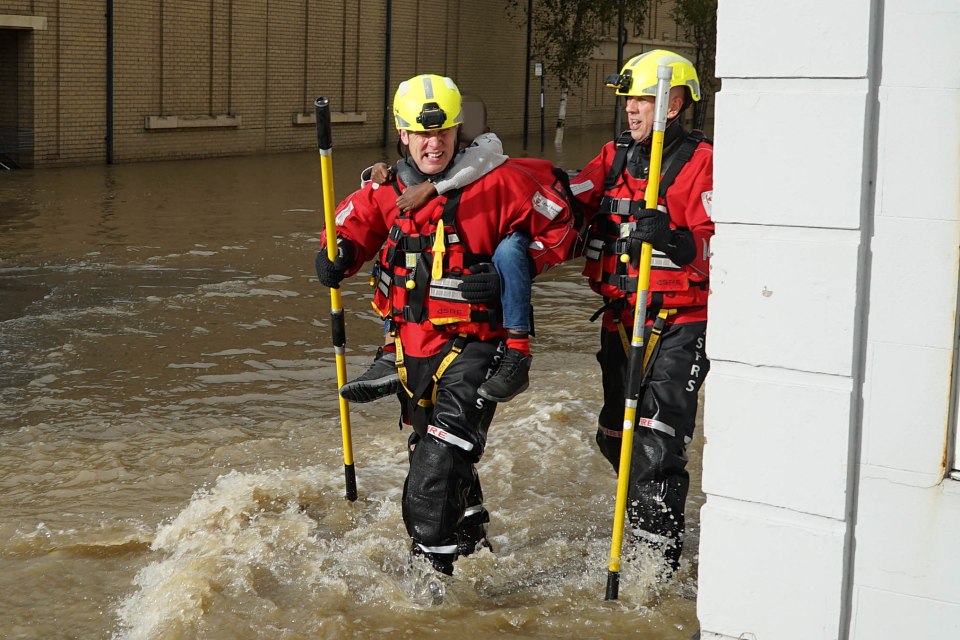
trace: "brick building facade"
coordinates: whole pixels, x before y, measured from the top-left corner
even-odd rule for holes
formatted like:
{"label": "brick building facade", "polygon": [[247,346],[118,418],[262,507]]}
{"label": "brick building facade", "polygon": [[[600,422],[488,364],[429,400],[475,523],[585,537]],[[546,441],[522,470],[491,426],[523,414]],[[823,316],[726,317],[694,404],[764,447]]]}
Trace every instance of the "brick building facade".
{"label": "brick building facade", "polygon": [[[480,97],[488,104],[491,123],[501,135],[518,135],[524,130],[526,33],[507,16],[504,1],[433,0],[151,0],[0,0],[0,157],[28,167],[200,157],[305,150],[316,145],[312,103],[319,94],[331,98],[337,146],[375,145],[394,142],[395,133],[384,113],[398,82],[417,73],[432,72],[453,76],[463,91]],[[570,94],[566,126],[573,128],[613,123],[614,97],[602,79],[616,68],[615,25],[610,25],[611,42],[601,48],[584,83]],[[657,6],[640,34],[631,29],[625,56],[661,45],[689,53],[666,5]],[[531,73],[527,123],[531,130],[539,126],[540,82]],[[552,128],[559,105],[559,87],[545,79],[545,120]]]}

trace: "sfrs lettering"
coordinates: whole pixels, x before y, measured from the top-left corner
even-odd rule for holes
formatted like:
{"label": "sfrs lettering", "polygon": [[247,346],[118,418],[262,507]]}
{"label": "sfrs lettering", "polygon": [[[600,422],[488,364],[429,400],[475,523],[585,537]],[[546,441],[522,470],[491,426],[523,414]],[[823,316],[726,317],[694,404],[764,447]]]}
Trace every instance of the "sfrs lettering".
{"label": "sfrs lettering", "polygon": [[[685,390],[689,392],[695,392],[698,388],[701,381],[700,379],[701,365],[697,364],[691,364],[690,377],[686,385]],[[704,336],[700,336],[697,341],[696,346],[697,350],[695,354],[695,362],[698,362],[706,357],[703,353],[705,342]]]}

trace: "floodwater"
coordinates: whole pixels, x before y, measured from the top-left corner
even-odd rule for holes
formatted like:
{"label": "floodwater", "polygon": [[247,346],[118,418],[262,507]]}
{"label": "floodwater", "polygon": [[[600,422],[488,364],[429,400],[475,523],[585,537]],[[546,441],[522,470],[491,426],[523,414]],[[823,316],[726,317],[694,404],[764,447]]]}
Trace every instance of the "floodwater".
{"label": "floodwater", "polygon": [[[316,281],[312,265],[322,219],[318,156],[308,153],[0,173],[0,627],[5,638],[242,639],[469,637],[474,638],[624,638],[687,640],[697,633],[695,602],[700,493],[700,437],[691,445],[692,494],[688,509],[689,535],[681,572],[672,582],[657,585],[648,562],[624,564],[619,601],[604,601],[616,482],[593,442],[601,391],[595,352],[599,328],[587,320],[599,302],[578,276],[579,264],[567,264],[541,277],[535,286],[538,329],[531,389],[499,409],[480,471],[493,520],[489,530],[495,550],[460,560],[442,605],[428,607],[411,598],[404,569],[408,546],[398,503],[406,467],[405,434],[397,428],[395,399],[350,407],[359,500],[345,501],[340,423],[329,324],[329,294]],[[363,371],[381,338],[365,277],[355,277],[343,286],[350,376]],[[355,187],[360,170],[381,156],[380,149],[334,150],[333,162],[338,200]],[[609,132],[567,133],[563,154],[549,147],[544,154],[566,168],[579,168],[596,153]],[[507,139],[506,151],[521,156],[520,141]]]}

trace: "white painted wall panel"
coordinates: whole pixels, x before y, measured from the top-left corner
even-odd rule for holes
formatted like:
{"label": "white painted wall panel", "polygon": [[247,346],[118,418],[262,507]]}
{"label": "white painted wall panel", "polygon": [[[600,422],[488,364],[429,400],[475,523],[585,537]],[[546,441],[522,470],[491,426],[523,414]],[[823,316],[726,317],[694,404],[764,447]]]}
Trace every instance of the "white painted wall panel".
{"label": "white painted wall panel", "polygon": [[943,474],[943,463],[947,441],[952,350],[871,341],[868,352],[865,396],[863,463],[876,466],[919,474],[927,479],[924,484],[937,483]]}
{"label": "white painted wall panel", "polygon": [[835,521],[710,496],[701,513],[701,532],[698,613],[704,633],[722,634],[734,638],[745,637],[782,640],[824,640],[838,637],[842,570],[843,524]]}
{"label": "white painted wall panel", "polygon": [[866,75],[868,58],[869,0],[809,0],[805,2],[784,2],[772,3],[767,0],[737,0],[718,3],[718,43],[716,61],[716,75],[723,78],[738,77],[862,77]]}
{"label": "white painted wall panel", "polygon": [[[858,586],[960,604],[960,555],[957,551],[957,533],[960,529],[960,483],[948,481],[925,488],[917,488],[907,476],[876,467],[868,466],[863,469],[858,510],[856,567],[854,573]],[[892,637],[943,638],[960,636],[938,635],[909,635]],[[895,616],[888,616],[888,622],[893,623]]]}
{"label": "white painted wall panel", "polygon": [[832,375],[850,375],[853,351],[854,303],[857,287],[857,248],[860,234],[852,232],[729,225],[720,225],[712,244],[714,258],[711,269],[711,315],[707,343],[708,355],[713,359],[771,366]]}
{"label": "white painted wall panel", "polygon": [[898,593],[859,588],[855,591],[855,614],[854,623],[851,629],[851,640],[875,640],[884,638],[899,639],[943,639],[960,637],[960,604],[910,596]]}
{"label": "white painted wall panel", "polygon": [[[878,150],[878,171],[877,216],[884,217],[948,221],[956,223],[958,205],[957,180],[960,170],[960,89],[886,88],[880,90],[880,144]],[[945,73],[960,72],[960,51],[950,64],[932,65],[943,69]],[[960,42],[960,25],[953,38]]]}
{"label": "white painted wall panel", "polygon": [[[770,3],[758,0],[719,3],[717,73],[724,85],[717,99],[714,250],[708,354],[715,364],[706,388],[703,486],[707,495],[701,523],[698,612],[704,638],[836,639],[842,630],[843,574],[852,560],[850,637],[857,640],[960,637],[960,482],[943,480],[945,455],[953,445],[947,437],[960,253],[960,4],[957,0],[867,0]],[[859,447],[858,483],[842,475],[849,443]],[[858,488],[856,519],[847,520],[845,491]],[[808,475],[809,495],[775,462]],[[852,555],[844,555],[844,534],[854,524]],[[879,82],[877,104],[867,102],[870,86]],[[867,83],[868,68],[882,75]],[[871,43],[871,25],[883,29]]]}
{"label": "white painted wall panel", "polygon": [[[956,288],[960,258],[960,224],[956,203],[951,221],[934,221],[887,217],[877,218],[871,247],[873,259],[872,265],[869,334],[871,342],[950,348],[953,342],[955,326]],[[948,371],[941,374],[938,382],[947,383]]]}
{"label": "white painted wall panel", "polygon": [[960,88],[960,37],[960,3],[955,0],[884,0],[885,19],[884,23],[883,82],[884,86]]}
{"label": "white painted wall panel", "polygon": [[758,81],[724,80],[723,90],[716,97],[715,189],[713,215],[715,221],[773,225],[855,229],[861,225],[861,189],[859,179],[863,164],[863,120],[865,116],[866,84],[861,80],[811,81],[807,80],[780,80]]}
{"label": "white painted wall panel", "polygon": [[780,506],[801,512],[839,519],[844,517],[846,494],[844,490],[849,448],[850,400],[850,378],[826,376],[783,370],[759,369],[733,363],[718,362],[713,365],[705,392],[705,406],[710,408],[710,419],[705,425],[704,434],[707,444],[704,452],[702,481],[704,491],[710,495],[729,496],[751,502]]}

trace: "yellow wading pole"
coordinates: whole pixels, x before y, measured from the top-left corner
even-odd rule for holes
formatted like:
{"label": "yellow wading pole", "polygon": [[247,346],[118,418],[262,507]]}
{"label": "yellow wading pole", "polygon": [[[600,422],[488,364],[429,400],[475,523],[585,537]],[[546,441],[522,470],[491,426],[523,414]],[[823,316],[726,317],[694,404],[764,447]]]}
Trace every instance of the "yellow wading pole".
{"label": "yellow wading pole", "polygon": [[[640,254],[637,294],[625,392],[625,404],[614,519],[605,600],[618,600],[622,544],[629,484],[633,436],[643,371],[643,360],[645,348],[644,333],[649,286],[652,246],[643,241]],[[648,181],[645,192],[645,208],[657,208],[663,144],[672,68],[666,65],[659,65],[657,73],[658,79],[651,147],[651,154]]]}
{"label": "yellow wading pole", "polygon": [[[315,100],[316,128],[322,181],[327,255],[331,262],[337,257],[337,245],[334,189],[332,165],[332,147],[331,124],[329,101],[326,97],[320,97]],[[346,382],[345,348],[346,336],[343,308],[339,288],[330,288],[332,337],[335,353],[338,391]],[[354,501],[358,498],[353,458],[349,408],[349,403],[338,393],[344,459],[344,469],[346,490],[345,496],[348,501]]]}

